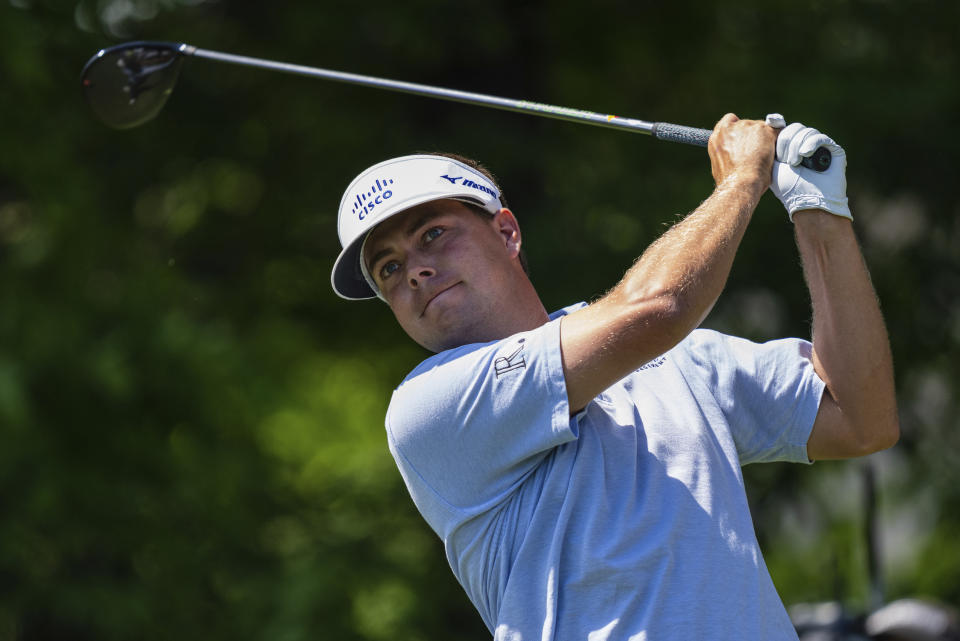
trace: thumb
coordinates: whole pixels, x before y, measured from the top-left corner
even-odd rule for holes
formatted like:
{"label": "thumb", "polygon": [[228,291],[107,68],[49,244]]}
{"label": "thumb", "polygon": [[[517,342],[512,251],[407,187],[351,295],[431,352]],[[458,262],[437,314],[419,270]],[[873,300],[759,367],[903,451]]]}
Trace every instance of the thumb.
{"label": "thumb", "polygon": [[778,161],[792,165],[796,165],[800,163],[799,148],[799,144],[792,144],[799,133],[806,128],[801,123],[792,123],[778,133],[776,149],[776,157]]}

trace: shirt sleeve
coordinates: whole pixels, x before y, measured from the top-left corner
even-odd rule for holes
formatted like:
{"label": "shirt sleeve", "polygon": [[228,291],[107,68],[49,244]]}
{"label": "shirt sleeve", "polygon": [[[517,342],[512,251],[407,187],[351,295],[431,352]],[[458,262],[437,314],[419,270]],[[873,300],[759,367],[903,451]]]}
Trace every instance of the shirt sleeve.
{"label": "shirt sleeve", "polygon": [[577,438],[575,423],[570,420],[560,349],[559,320],[554,320],[536,329],[494,343],[466,346],[436,355],[416,368],[395,391],[386,418],[389,446],[414,501],[430,525],[442,536],[455,523],[490,509],[509,496],[552,449]]}
{"label": "shirt sleeve", "polygon": [[700,366],[710,369],[713,395],[725,418],[736,446],[741,465],[758,462],[786,461],[811,464],[806,447],[818,410],[825,385],[813,369],[812,346],[808,341],[793,338],[776,340],[760,344],[745,339],[699,330],[697,339]]}

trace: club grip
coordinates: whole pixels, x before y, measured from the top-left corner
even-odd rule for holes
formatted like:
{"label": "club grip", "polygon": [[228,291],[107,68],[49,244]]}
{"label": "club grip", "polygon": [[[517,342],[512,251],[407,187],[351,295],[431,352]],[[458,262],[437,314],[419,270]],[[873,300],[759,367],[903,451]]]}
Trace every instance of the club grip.
{"label": "club grip", "polygon": [[684,126],[668,123],[659,122],[653,124],[652,133],[657,139],[699,146],[706,147],[712,131],[706,129]]}
{"label": "club grip", "polygon": [[[712,131],[710,130],[667,123],[659,122],[653,124],[651,132],[657,139],[699,146],[706,147]],[[810,156],[802,159],[801,165],[818,172],[824,172],[830,167],[832,160],[832,153],[825,147],[820,147]]]}
{"label": "club grip", "polygon": [[824,172],[829,168],[832,162],[832,155],[829,149],[825,147],[819,147],[811,156],[802,158],[800,165],[818,172]]}

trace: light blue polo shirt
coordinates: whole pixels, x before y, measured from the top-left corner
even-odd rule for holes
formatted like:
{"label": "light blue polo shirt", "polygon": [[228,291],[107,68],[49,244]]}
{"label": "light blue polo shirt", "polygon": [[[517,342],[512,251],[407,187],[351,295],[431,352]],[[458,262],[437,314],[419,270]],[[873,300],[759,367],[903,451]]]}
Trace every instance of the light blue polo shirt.
{"label": "light blue polo shirt", "polygon": [[492,343],[468,345],[438,354],[421,363],[394,392],[386,420],[389,445],[412,498],[429,525],[443,540],[450,566],[496,640],[525,641],[712,639],[769,640],[797,638],[763,561],[748,508],[740,466],[761,461],[807,462],[806,445],[824,387],[812,368],[810,343],[793,338],[758,344],[706,330],[696,330],[672,350],[626,376],[570,418],[560,352],[560,317],[583,304],[556,312],[545,326]]}

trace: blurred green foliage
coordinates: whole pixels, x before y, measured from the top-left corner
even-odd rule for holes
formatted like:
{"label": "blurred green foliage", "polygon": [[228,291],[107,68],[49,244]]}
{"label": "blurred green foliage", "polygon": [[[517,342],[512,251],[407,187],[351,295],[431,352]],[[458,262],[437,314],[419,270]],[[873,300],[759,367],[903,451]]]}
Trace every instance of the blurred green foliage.
{"label": "blurred green foliage", "polygon": [[[960,222],[951,127],[958,110],[958,4],[920,0],[752,1],[716,6],[706,2],[488,3],[452,6],[435,0],[258,4],[191,0],[4,0],[0,10],[0,408],[0,639],[480,639],[489,636],[447,569],[440,542],[418,518],[386,449],[382,419],[391,390],[424,353],[406,338],[380,302],[346,303],[329,291],[329,270],[336,255],[335,212],[342,190],[359,169],[392,155],[442,148],[480,158],[497,174],[523,226],[535,282],[550,309],[601,294],[666,226],[704,199],[713,185],[704,151],[588,127],[194,60],[186,65],[176,92],[157,121],[119,133],[96,122],[79,95],[79,68],[98,48],[133,39],[184,41],[206,48],[708,128],[727,110],[755,118],[773,110],[823,129],[848,149],[850,195],[859,233],[890,326],[903,424],[901,445],[870,460],[880,477],[880,529],[886,596],[922,595],[960,604]],[[853,609],[869,607],[859,462],[746,468],[758,534],[785,602],[841,598]],[[788,222],[776,200],[767,195],[748,232],[727,289],[707,325],[760,340],[809,333],[809,309]]]}

